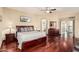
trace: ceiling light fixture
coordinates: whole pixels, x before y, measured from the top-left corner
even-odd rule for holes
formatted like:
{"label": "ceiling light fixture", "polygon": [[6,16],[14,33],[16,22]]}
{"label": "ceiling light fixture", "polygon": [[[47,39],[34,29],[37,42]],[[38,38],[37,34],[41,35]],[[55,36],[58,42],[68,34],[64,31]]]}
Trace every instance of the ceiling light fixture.
{"label": "ceiling light fixture", "polygon": [[50,7],[46,7],[41,10],[44,11],[47,13],[52,13],[57,9]]}

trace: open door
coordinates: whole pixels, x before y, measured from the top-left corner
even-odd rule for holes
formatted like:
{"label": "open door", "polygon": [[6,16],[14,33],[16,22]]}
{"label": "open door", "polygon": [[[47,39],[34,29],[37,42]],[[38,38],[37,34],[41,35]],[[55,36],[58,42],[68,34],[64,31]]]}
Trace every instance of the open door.
{"label": "open door", "polygon": [[75,34],[74,30],[75,32],[75,23],[74,25],[75,21],[74,22],[75,18],[76,17],[67,17],[69,18],[65,18],[61,19],[60,24],[60,28],[61,38],[62,36],[63,40],[69,41],[73,44],[73,48],[75,44],[75,38],[74,40]]}
{"label": "open door", "polygon": [[48,27],[47,28],[48,24],[48,21],[46,19],[42,19],[41,22],[41,30],[42,32],[46,32],[47,35],[47,31]]}

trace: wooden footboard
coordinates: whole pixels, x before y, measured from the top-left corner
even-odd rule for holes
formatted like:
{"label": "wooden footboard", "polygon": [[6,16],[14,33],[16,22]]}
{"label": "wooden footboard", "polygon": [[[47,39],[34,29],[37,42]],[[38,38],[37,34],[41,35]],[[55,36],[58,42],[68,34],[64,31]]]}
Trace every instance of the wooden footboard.
{"label": "wooden footboard", "polygon": [[28,51],[28,49],[39,45],[43,43],[45,43],[42,45],[46,45],[46,37],[41,37],[43,38],[39,38],[31,41],[23,42],[22,45],[22,52]]}

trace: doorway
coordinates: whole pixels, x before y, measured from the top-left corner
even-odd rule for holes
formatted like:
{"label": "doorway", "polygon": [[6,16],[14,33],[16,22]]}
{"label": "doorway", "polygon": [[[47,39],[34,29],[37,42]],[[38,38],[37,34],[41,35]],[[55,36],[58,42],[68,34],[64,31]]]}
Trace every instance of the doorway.
{"label": "doorway", "polygon": [[75,17],[69,17],[61,19],[60,24],[60,28],[61,38],[67,42],[72,45],[73,50],[74,52],[74,47],[76,46],[75,33]]}
{"label": "doorway", "polygon": [[47,34],[48,26],[48,21],[46,19],[42,19],[41,22],[41,30],[42,32],[46,32]]}

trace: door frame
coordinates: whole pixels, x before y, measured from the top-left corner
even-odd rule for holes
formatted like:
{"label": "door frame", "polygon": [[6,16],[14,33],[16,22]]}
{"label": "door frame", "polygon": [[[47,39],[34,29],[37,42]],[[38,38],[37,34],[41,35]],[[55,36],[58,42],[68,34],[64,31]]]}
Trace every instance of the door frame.
{"label": "door frame", "polygon": [[[61,23],[62,21],[68,21],[69,20],[69,18],[73,18],[73,19],[70,19],[71,20],[73,21],[73,48],[75,46],[76,40],[75,40],[75,19],[76,17],[75,16],[72,16],[72,17],[66,17],[66,18],[62,18],[60,19],[59,24],[60,27],[59,28],[60,29],[60,34],[61,34]],[[68,19],[67,18],[68,18]],[[64,20],[65,19],[65,20]]]}

